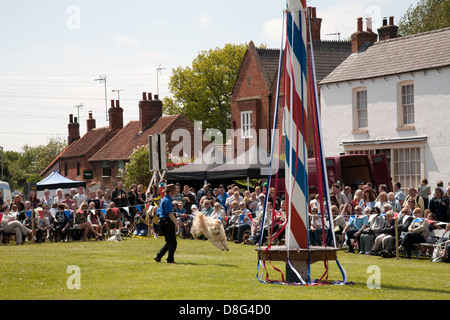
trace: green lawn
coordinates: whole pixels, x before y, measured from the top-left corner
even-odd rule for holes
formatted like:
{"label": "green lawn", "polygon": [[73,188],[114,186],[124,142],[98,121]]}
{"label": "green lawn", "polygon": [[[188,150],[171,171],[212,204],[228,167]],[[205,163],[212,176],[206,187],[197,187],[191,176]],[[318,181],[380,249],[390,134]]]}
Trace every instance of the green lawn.
{"label": "green lawn", "polygon": [[[0,251],[2,258],[0,262],[2,273],[0,281],[0,299],[25,300],[76,300],[80,299],[153,300],[165,299],[184,300],[298,300],[302,299],[359,300],[381,299],[390,300],[425,300],[450,299],[450,286],[449,265],[444,263],[432,263],[425,259],[400,260],[346,253],[342,251],[338,252],[339,261],[348,274],[348,279],[354,285],[296,286],[261,284],[256,277],[257,269],[257,255],[254,246],[230,243],[230,252],[222,252],[207,241],[178,239],[178,247],[175,257],[178,264],[156,263],[152,258],[165,241],[161,238],[157,239],[128,238],[119,243],[101,241],[14,245],[1,246]],[[79,266],[81,289],[69,289],[67,285],[68,278],[73,275],[66,270],[72,265]],[[370,270],[369,266],[376,266],[380,272],[380,289],[368,289],[367,280],[375,273]],[[329,280],[343,280],[335,261],[330,261],[330,271]],[[319,278],[324,271],[323,263],[319,262],[311,266],[311,278]],[[270,277],[277,278],[277,273],[269,268]],[[284,270],[283,263],[275,264]]]}

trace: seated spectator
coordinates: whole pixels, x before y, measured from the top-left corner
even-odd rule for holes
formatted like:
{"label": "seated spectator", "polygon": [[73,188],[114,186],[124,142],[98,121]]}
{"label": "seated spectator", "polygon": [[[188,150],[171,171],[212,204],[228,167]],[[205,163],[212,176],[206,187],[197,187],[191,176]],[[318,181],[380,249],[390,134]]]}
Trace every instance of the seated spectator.
{"label": "seated spectator", "polygon": [[209,200],[204,200],[203,205],[202,213],[206,216],[211,216],[211,215],[214,211],[213,207],[211,205],[211,201]]}
{"label": "seated spectator", "polygon": [[[412,187],[408,189],[408,196],[406,196],[405,203],[409,201],[407,200],[413,199],[415,202],[415,207],[413,208],[421,208],[422,212],[425,210],[424,202],[422,197],[418,195],[416,188]],[[402,205],[405,206],[405,205],[406,204]]]}
{"label": "seated spectator", "polygon": [[213,201],[215,199],[213,195],[213,191],[211,189],[207,189],[206,192],[206,193],[199,201],[199,207],[203,209],[204,208],[205,208],[206,201],[208,201],[210,205],[209,207],[211,207],[211,201]]}
{"label": "seated spectator", "polygon": [[70,228],[69,217],[67,217],[66,212],[65,214],[66,206],[63,202],[58,205],[58,209],[55,214],[54,223],[54,238],[55,242],[59,240],[63,241],[67,241],[67,236],[69,232]]}
{"label": "seated spectator", "polygon": [[148,235],[148,225],[147,216],[144,210],[141,212],[137,212],[135,216],[135,221],[136,219],[135,225],[135,229],[133,233],[136,236],[144,237]]}
{"label": "seated spectator", "polygon": [[67,205],[67,208],[71,209],[72,208],[72,204],[75,202],[76,204],[76,201],[72,200],[71,197],[70,193],[65,193],[64,198],[64,199],[60,202]]}
{"label": "seated spectator", "polygon": [[[271,236],[275,235],[278,231],[285,221],[285,212],[280,210],[280,211],[273,210],[273,206],[271,201],[268,201],[267,206],[267,223],[265,223],[265,227],[263,228],[263,232],[257,232],[254,236],[250,236],[245,242],[247,244],[259,244],[262,239],[262,243],[264,243],[270,232]],[[283,204],[284,203],[280,203],[280,205]]]}
{"label": "seated spectator", "polygon": [[426,242],[429,235],[428,222],[422,218],[423,216],[422,210],[419,208],[415,208],[413,213],[416,218],[410,225],[408,228],[408,232],[405,236],[400,245],[399,250],[405,250],[407,259],[411,258],[412,249],[414,248],[414,244]]}
{"label": "seated spectator", "polygon": [[381,192],[378,197],[378,199],[375,204],[375,208],[376,207],[381,211],[379,212],[384,212],[384,205],[389,203],[388,201],[388,197],[386,193],[385,192]]}
{"label": "seated spectator", "polygon": [[343,231],[347,236],[347,240],[346,243],[348,247],[347,253],[354,253],[353,245],[351,240],[353,239],[359,243],[361,233],[364,228],[363,227],[368,225],[368,217],[370,214],[371,210],[369,207],[365,208],[365,214],[361,216],[362,210],[360,206],[355,206],[355,213],[357,216],[350,222],[346,226]]}
{"label": "seated spectator", "polygon": [[101,211],[96,209],[96,202],[92,201],[88,204],[88,208],[87,221],[91,223],[96,232],[100,234],[103,234],[102,224],[101,217]]}
{"label": "seated spectator", "polygon": [[98,240],[103,240],[103,235],[98,232],[94,229],[93,225],[87,220],[87,215],[88,205],[86,201],[82,201],[80,209],[79,209],[75,212],[74,223],[74,229],[79,230],[83,230],[84,232],[82,241],[86,241],[89,234],[89,232],[91,232],[96,236]]}
{"label": "seated spectator", "polygon": [[116,207],[114,202],[110,202],[110,209],[109,207],[106,211],[105,223],[104,226],[107,232],[108,237],[109,236],[111,235],[110,231],[112,230],[110,229],[117,229],[122,230],[122,221],[123,215],[121,211],[117,208]]}
{"label": "seated spectator", "polygon": [[[359,254],[364,254],[369,255],[371,248],[371,243],[374,239],[380,235],[385,222],[384,218],[380,217],[378,211],[376,206],[372,212],[377,212],[371,216],[369,220],[369,226],[363,227],[362,233],[360,237],[360,243]],[[375,217],[372,216],[375,215]]]}
{"label": "seated spectator", "polygon": [[246,208],[246,205],[244,201],[239,202],[239,210],[234,210],[232,213],[233,215],[230,220],[230,226],[228,227],[228,231],[235,243],[242,243],[243,239],[244,232],[251,229],[252,222],[251,218],[251,214],[250,210]]}
{"label": "seated spectator", "polygon": [[310,223],[309,234],[310,244],[313,246],[322,246],[323,240],[322,242],[323,237],[322,233],[323,229],[321,214],[320,216],[316,207],[311,209],[310,219]]}
{"label": "seated spectator", "polygon": [[[50,205],[46,204],[44,204],[42,208],[43,209],[38,209],[38,214],[36,217],[36,225],[37,229],[36,236],[38,242],[44,241],[50,239],[50,234],[53,227],[53,218],[50,213],[49,208],[50,210]],[[45,234],[45,239],[44,237]]]}
{"label": "seated spectator", "polygon": [[399,213],[401,210],[401,205],[398,199],[395,198],[395,194],[393,192],[389,192],[388,195],[388,200],[389,204],[391,204],[393,212]]}
{"label": "seated spectator", "polygon": [[219,201],[216,200],[216,202],[214,202],[213,211],[210,217],[214,219],[218,219],[222,221],[223,225],[225,222],[225,212],[221,205]]}
{"label": "seated spectator", "polygon": [[2,219],[0,225],[0,237],[2,242],[2,236],[5,235],[14,234],[16,239],[16,244],[23,244],[23,236],[27,236],[31,237],[31,230],[27,228],[21,223],[19,221],[15,220],[13,216],[11,215],[9,207],[5,207],[4,210]]}
{"label": "seated spectator", "polygon": [[[331,210],[333,221],[335,237],[337,242],[336,246],[337,245],[342,241],[343,235],[343,231],[348,223],[345,220],[344,215],[348,215],[352,214],[352,207],[351,203],[348,203],[343,206],[341,213],[339,213],[339,210],[337,206],[333,206],[332,205]],[[328,228],[327,235],[327,246],[332,246],[333,244],[332,230]]]}
{"label": "seated spectator", "polygon": [[391,251],[386,250],[388,246],[390,239],[395,240],[395,226],[394,211],[391,210],[386,213],[384,223],[380,233],[375,239],[374,244],[370,252],[370,255],[379,255],[380,251],[385,252],[382,257],[391,257],[392,255]]}

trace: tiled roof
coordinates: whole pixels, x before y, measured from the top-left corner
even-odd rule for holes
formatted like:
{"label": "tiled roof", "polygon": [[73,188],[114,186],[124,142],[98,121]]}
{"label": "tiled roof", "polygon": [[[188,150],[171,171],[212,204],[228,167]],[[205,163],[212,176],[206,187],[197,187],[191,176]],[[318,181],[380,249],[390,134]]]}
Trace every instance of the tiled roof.
{"label": "tiled roof", "polygon": [[450,28],[446,28],[409,36],[395,38],[375,43],[362,52],[352,54],[332,72],[321,81],[320,84],[334,83],[343,81],[360,80],[398,74],[425,70],[435,68],[450,66]]}
{"label": "tiled roof", "polygon": [[175,122],[181,117],[185,116],[178,113],[178,115],[165,116],[160,118],[152,125],[143,132],[141,130],[141,125],[140,121],[131,121],[97,152],[88,161],[106,161],[129,160],[131,155],[136,148],[148,144],[148,136],[157,133],[163,133]]}
{"label": "tiled roof", "polygon": [[104,144],[106,139],[108,139],[108,135],[112,137],[109,127],[103,127],[99,128],[95,128],[88,132],[84,135],[78,140],[71,144],[65,151],[65,152],[60,155],[60,158],[65,158],[80,157],[85,155],[90,149],[95,148],[101,148]]}
{"label": "tiled roof", "polygon": [[[317,81],[320,81],[330,73],[351,54],[351,41],[313,41],[313,45],[315,65],[316,75]],[[280,50],[276,49],[256,49],[260,58],[262,66],[271,82],[275,81],[277,76],[279,61]]]}

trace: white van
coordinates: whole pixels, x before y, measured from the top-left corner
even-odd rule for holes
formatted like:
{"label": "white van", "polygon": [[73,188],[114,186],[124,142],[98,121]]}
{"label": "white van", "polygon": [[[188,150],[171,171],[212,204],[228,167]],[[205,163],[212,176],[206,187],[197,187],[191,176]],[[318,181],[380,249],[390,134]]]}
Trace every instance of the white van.
{"label": "white van", "polygon": [[4,202],[6,202],[8,206],[10,206],[12,202],[11,188],[8,182],[0,181],[0,190],[2,193],[2,197]]}

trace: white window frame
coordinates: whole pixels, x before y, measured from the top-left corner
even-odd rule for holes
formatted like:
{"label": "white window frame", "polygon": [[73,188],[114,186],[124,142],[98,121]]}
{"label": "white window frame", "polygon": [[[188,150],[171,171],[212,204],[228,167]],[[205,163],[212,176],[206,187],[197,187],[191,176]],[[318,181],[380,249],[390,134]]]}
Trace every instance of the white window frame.
{"label": "white window frame", "polygon": [[[367,91],[367,87],[358,87],[353,90],[353,133],[367,133],[368,131],[369,118],[368,117],[368,106]],[[365,124],[361,125],[361,120],[365,120]],[[365,118],[360,117],[365,111]],[[361,106],[364,107],[366,108],[361,108]]]}
{"label": "white window frame", "polygon": [[398,130],[407,130],[414,129],[415,119],[414,91],[414,81],[410,80],[398,82],[397,93],[397,106]]}
{"label": "white window frame", "polygon": [[241,138],[246,139],[252,138],[253,120],[253,112],[251,111],[245,111],[241,112]]}

